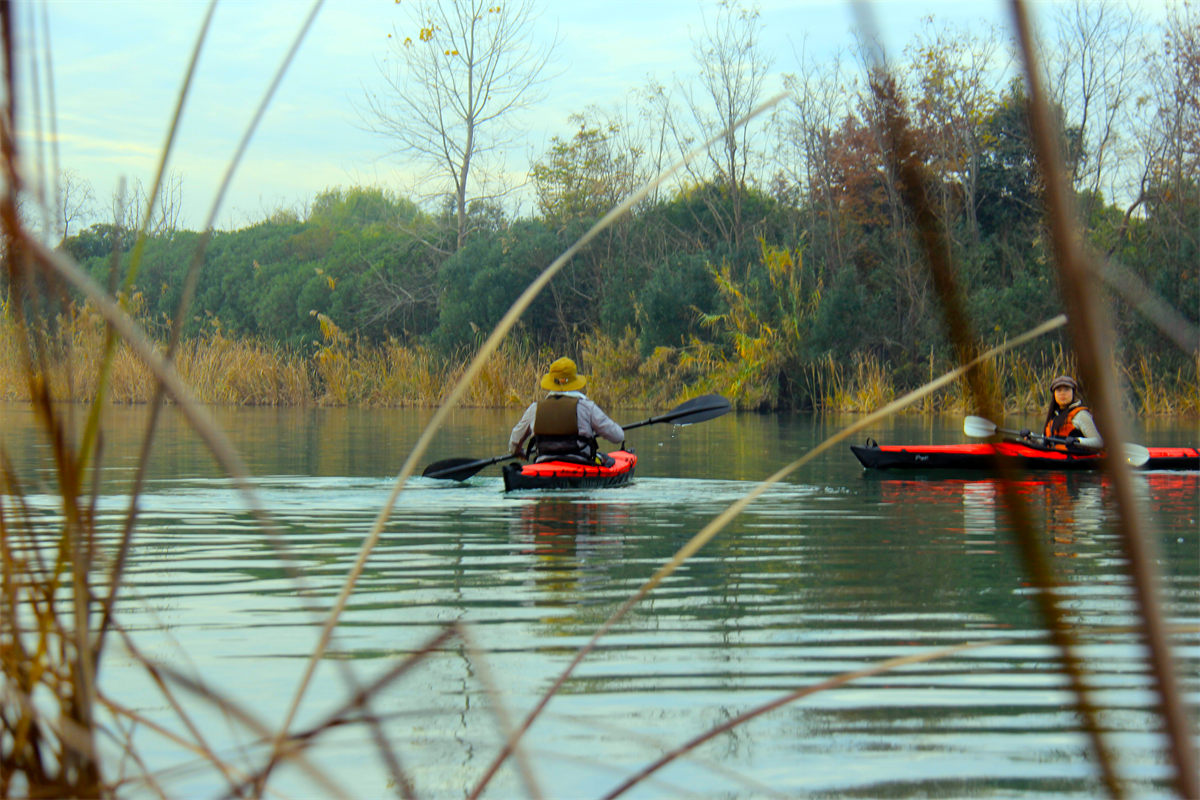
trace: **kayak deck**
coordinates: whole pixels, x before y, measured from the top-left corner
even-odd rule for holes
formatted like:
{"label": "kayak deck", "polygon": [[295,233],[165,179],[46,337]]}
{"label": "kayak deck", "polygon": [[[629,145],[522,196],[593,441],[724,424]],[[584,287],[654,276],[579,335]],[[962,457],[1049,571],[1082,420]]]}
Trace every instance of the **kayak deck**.
{"label": "kayak deck", "polygon": [[638,457],[632,451],[618,450],[606,454],[616,462],[610,467],[561,461],[552,461],[524,464],[507,464],[503,469],[504,489],[508,491],[535,489],[577,489],[610,488],[627,484],[633,477]]}
{"label": "kayak deck", "polygon": [[[1096,470],[1103,465],[1103,453],[1075,453],[1043,449],[1016,442],[1006,442],[936,445],[880,445],[869,439],[865,445],[850,445],[851,450],[866,469],[991,469],[997,467],[997,460],[1023,469],[1078,470]],[[1140,470],[1200,470],[1200,449],[1192,447],[1148,447],[1150,457]]]}

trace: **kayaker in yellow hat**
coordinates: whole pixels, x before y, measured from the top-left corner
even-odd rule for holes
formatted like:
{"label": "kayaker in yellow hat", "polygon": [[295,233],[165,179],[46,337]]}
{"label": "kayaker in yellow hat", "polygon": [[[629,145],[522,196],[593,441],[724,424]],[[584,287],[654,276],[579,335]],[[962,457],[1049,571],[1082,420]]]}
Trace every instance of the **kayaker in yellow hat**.
{"label": "kayaker in yellow hat", "polygon": [[581,391],[587,382],[586,376],[578,375],[575,361],[564,357],[553,361],[539,385],[549,393],[543,400],[531,403],[510,434],[509,451],[515,455],[532,458],[537,461],[568,460],[589,463],[606,463],[612,460],[598,450],[597,435],[617,444],[623,444],[624,431]]}
{"label": "kayaker in yellow hat", "polygon": [[[1043,436],[1067,439],[1070,444],[1096,450],[1102,449],[1104,444],[1089,409],[1085,406],[1079,392],[1078,384],[1073,377],[1064,375],[1055,378],[1050,385],[1051,397],[1044,425]],[[1033,438],[1029,430],[1021,433],[1027,438]],[[1057,444],[1056,449],[1067,449],[1061,444]]]}

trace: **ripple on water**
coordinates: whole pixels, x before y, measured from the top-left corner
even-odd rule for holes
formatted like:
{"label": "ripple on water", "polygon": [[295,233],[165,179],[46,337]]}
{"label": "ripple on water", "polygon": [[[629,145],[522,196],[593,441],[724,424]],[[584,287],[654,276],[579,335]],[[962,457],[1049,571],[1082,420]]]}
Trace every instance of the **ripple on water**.
{"label": "ripple on water", "polygon": [[[849,483],[773,485],[602,638],[531,733],[530,745],[551,782],[605,787],[680,740],[794,691],[895,659],[974,641],[982,646],[808,695],[709,745],[701,756],[780,791],[796,793],[1090,795],[1097,788],[1070,694],[1037,619],[1034,592],[1016,567],[1002,511],[980,483],[931,487]],[[456,641],[421,658],[420,666],[382,697],[390,727],[415,775],[462,787],[478,774],[499,738],[476,658],[481,658],[512,709],[527,710],[610,615],[703,526],[759,485],[750,481],[643,477],[616,491],[504,494],[499,477],[482,475],[462,484],[413,478],[400,494],[350,599],[318,679],[318,705],[346,692],[332,665],[353,667],[364,679],[418,654],[445,625],[465,623],[474,650]],[[216,682],[269,717],[278,715],[393,486],[391,478],[271,475],[253,479],[255,501],[276,521],[278,540],[272,541],[253,520],[250,503],[227,479],[154,481],[143,496],[119,616],[147,651]],[[1070,537],[1047,524],[1065,608],[1080,639],[1103,717],[1142,796],[1161,792],[1162,766],[1140,646],[1129,627],[1136,617],[1105,507],[1090,493],[1086,530]],[[1163,583],[1174,621],[1200,619],[1199,570],[1183,563]],[[714,779],[703,766],[681,761],[664,778],[721,794],[760,796],[738,780]],[[385,784],[368,746],[339,748],[339,773],[365,777],[368,792]],[[129,498],[114,493],[98,502],[102,549],[114,551]],[[104,671],[108,691],[127,697],[152,697],[131,661]],[[1180,634],[1181,656],[1195,674],[1200,636]],[[55,497],[32,495],[26,501],[48,521],[60,511]],[[1182,517],[1170,532],[1195,548],[1195,527]],[[147,701],[148,714],[165,715],[158,703]],[[580,766],[581,754],[605,766]]]}

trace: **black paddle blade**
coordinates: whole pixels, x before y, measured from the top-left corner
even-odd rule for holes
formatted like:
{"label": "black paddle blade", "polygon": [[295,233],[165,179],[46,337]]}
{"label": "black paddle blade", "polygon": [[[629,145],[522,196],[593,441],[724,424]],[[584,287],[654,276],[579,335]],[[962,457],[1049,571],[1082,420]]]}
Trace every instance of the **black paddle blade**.
{"label": "black paddle blade", "polygon": [[723,415],[729,412],[732,407],[729,400],[717,394],[710,394],[700,396],[684,402],[668,413],[658,418],[658,421],[671,422],[677,425],[687,425],[709,420]]}
{"label": "black paddle blade", "polygon": [[681,404],[665,414],[642,421],[621,426],[625,430],[663,422],[670,422],[677,425],[687,425],[709,420],[727,413],[731,410],[731,404],[726,398],[715,394],[708,394],[691,399]]}
{"label": "black paddle blade", "polygon": [[486,459],[456,458],[447,459],[435,462],[427,466],[422,473],[423,477],[461,481],[466,480],[487,466],[509,457],[508,455]]}

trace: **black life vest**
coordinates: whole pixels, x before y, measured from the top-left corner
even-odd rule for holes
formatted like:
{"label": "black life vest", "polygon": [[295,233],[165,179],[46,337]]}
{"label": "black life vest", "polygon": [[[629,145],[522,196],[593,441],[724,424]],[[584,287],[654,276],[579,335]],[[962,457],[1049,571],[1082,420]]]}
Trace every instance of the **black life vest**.
{"label": "black life vest", "polygon": [[564,458],[592,463],[598,451],[598,443],[594,437],[581,436],[578,431],[577,410],[578,398],[552,394],[537,403],[529,449],[529,456]]}

